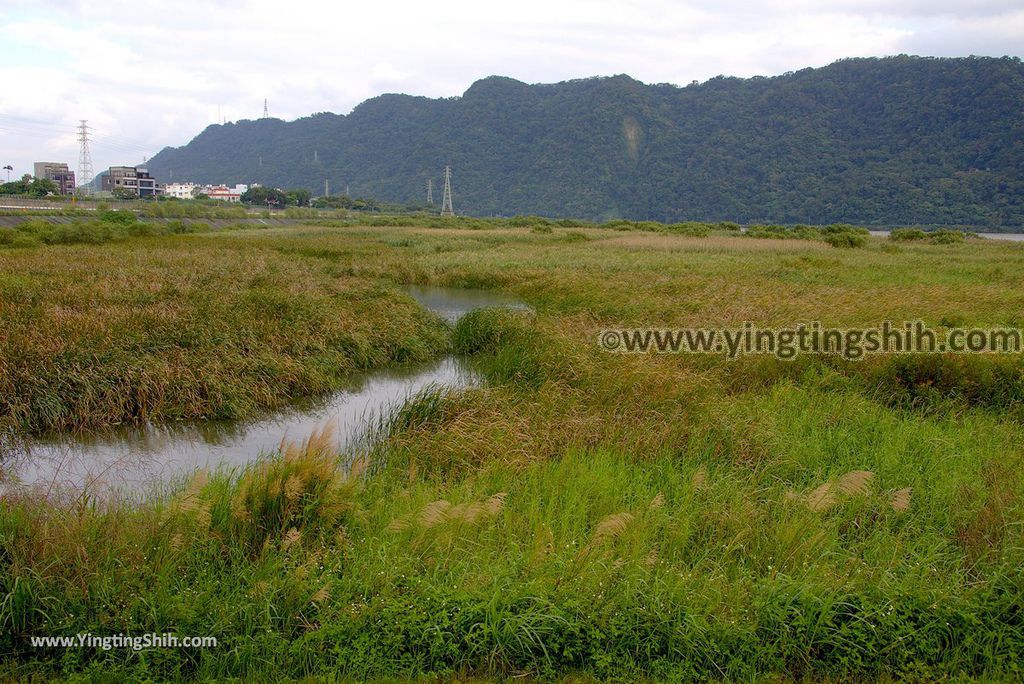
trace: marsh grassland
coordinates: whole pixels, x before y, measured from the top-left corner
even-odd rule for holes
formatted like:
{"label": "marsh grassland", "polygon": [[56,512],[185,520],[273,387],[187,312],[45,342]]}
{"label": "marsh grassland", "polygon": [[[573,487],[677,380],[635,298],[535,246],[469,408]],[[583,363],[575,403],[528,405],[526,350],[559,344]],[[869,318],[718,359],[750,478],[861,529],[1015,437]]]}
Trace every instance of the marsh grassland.
{"label": "marsh grassland", "polygon": [[[608,354],[596,346],[596,331],[613,326],[771,326],[812,320],[843,327],[922,319],[930,325],[1024,326],[1024,247],[970,240],[959,244],[896,243],[875,238],[846,250],[821,241],[584,228],[312,227],[143,236],[100,245],[39,244],[0,250],[0,424],[15,435],[133,421],[247,417],[298,396],[325,391],[352,369],[420,359],[449,350],[470,356],[487,383],[462,393],[422,393],[376,427],[377,441],[341,460],[327,431],[268,455],[243,471],[195,472],[169,492],[132,504],[89,494],[55,501],[9,487],[0,504],[0,650],[5,675],[119,680],[332,678],[342,680],[482,678],[684,681],[1018,680],[1024,676],[1024,509],[1022,505],[1024,368],[1019,357],[899,357],[860,361]],[[530,304],[534,313],[481,309],[451,329],[419,308],[399,287],[409,283],[502,289]],[[168,632],[219,637],[218,648],[145,651],[31,648],[28,636]]]}

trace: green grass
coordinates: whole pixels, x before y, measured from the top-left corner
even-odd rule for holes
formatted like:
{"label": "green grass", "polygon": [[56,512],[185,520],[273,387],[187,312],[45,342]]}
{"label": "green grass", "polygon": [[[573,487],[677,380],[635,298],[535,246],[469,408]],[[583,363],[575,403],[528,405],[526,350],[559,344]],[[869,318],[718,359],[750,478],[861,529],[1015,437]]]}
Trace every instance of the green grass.
{"label": "green grass", "polygon": [[[100,384],[112,376],[137,393],[149,364],[178,358],[246,396],[275,396],[285,369],[353,368],[452,349],[469,356],[487,383],[465,392],[425,391],[372,429],[376,439],[339,458],[322,435],[238,471],[201,473],[139,504],[90,498],[64,503],[8,493],[0,502],[0,670],[9,676],[214,680],[484,678],[683,681],[1015,681],[1024,676],[1024,507],[1021,360],[1011,357],[775,360],[609,355],[597,349],[596,332],[610,326],[788,325],[810,319],[841,327],[920,318],[930,325],[1020,326],[1024,300],[1024,248],[1011,244],[866,241],[859,249],[834,249],[819,239],[751,239],[729,234],[598,229],[523,219],[518,228],[317,227],[138,238],[101,246],[50,246],[0,252],[3,310],[6,372],[55,402],[69,402],[69,368]],[[520,295],[535,311],[482,310],[466,316],[448,334],[398,290],[403,283],[501,288]],[[30,649],[27,635],[167,631],[220,638],[218,649],[145,652]],[[285,366],[249,366],[240,340],[261,340]],[[361,339],[323,362],[321,339]],[[48,375],[42,351],[57,346],[62,362]],[[168,372],[164,393],[171,397],[188,384]],[[122,365],[109,365],[97,348],[117,350]]]}

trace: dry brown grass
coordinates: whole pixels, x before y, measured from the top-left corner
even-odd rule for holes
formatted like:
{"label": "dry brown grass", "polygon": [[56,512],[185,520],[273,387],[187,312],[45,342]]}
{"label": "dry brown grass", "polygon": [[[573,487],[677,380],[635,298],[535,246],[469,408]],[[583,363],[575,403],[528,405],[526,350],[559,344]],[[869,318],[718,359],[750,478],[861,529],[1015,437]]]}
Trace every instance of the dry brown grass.
{"label": "dry brown grass", "polygon": [[757,253],[762,252],[787,253],[797,249],[815,252],[827,252],[834,249],[822,242],[803,240],[771,240],[747,238],[740,236],[716,236],[698,237],[652,233],[628,233],[611,236],[604,232],[601,240],[595,242],[595,246],[631,250],[677,251],[713,254],[723,252]]}

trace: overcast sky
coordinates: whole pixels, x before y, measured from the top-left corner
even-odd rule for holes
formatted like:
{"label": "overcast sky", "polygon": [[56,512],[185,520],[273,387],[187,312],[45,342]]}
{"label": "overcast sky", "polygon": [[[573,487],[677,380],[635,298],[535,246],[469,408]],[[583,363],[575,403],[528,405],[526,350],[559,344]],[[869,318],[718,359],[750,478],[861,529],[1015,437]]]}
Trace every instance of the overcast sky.
{"label": "overcast sky", "polygon": [[33,160],[66,161],[77,170],[78,150],[74,129],[80,119],[87,119],[94,132],[92,151],[96,173],[110,165],[138,163],[168,145],[181,146],[221,116],[230,121],[261,116],[265,96],[272,116],[289,120],[319,111],[346,113],[364,99],[387,91],[446,98],[462,94],[474,80],[496,73],[533,83],[625,73],[645,82],[687,83],[720,75],[773,75],[850,56],[882,56],[902,53],[943,56],[1021,55],[1024,42],[1024,4],[1017,0],[773,0],[756,3],[739,0],[660,1],[656,0],[557,0],[409,2],[358,2],[283,0],[0,0],[0,165],[13,164],[16,176],[30,171]]}

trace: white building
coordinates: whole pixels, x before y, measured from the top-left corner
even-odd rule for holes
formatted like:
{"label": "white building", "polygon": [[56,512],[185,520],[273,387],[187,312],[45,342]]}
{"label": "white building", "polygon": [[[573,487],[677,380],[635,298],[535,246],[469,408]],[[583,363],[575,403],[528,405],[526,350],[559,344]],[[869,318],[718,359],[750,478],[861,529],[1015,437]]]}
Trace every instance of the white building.
{"label": "white building", "polygon": [[165,186],[164,192],[165,196],[181,199],[192,199],[198,192],[199,186],[193,183],[170,183]]}
{"label": "white building", "polygon": [[239,185],[232,188],[223,185],[217,185],[215,186],[207,186],[203,188],[203,193],[211,199],[219,200],[234,203],[240,202],[241,195],[244,191],[238,192]]}

